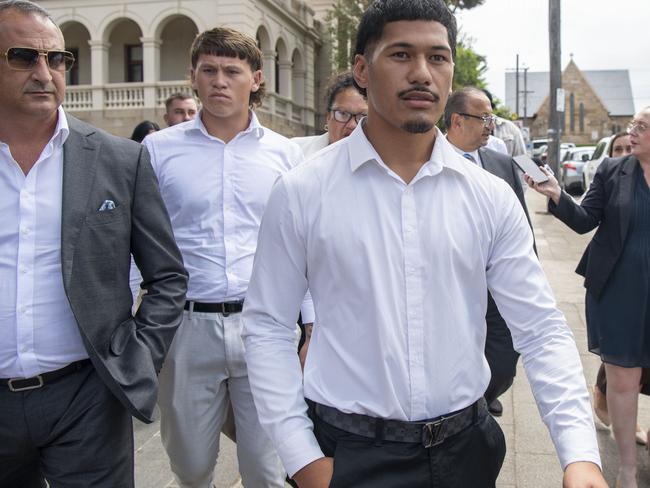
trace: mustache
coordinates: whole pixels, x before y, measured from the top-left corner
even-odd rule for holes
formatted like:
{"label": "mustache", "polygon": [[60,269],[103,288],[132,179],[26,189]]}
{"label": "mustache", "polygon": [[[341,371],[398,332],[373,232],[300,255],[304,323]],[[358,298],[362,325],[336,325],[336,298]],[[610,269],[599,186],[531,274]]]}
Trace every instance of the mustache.
{"label": "mustache", "polygon": [[42,83],[35,81],[33,81],[26,87],[25,92],[44,92],[53,93],[57,91],[53,83],[47,82],[49,83]]}
{"label": "mustache", "polygon": [[439,95],[430,90],[427,86],[415,86],[397,93],[400,98],[405,97],[412,93],[426,93],[432,96],[434,102],[440,101]]}

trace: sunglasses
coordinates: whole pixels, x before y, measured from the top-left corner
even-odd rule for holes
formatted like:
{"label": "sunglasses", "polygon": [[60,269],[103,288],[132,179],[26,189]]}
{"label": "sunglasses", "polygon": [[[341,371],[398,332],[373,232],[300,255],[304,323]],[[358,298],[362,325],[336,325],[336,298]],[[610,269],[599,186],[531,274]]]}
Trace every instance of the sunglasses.
{"label": "sunglasses", "polygon": [[21,47],[13,47],[8,49],[4,54],[8,65],[11,69],[18,70],[32,70],[38,63],[40,56],[44,56],[50,69],[58,71],[69,71],[72,67],[75,61],[74,55],[71,52],[59,50],[42,50],[33,48]]}

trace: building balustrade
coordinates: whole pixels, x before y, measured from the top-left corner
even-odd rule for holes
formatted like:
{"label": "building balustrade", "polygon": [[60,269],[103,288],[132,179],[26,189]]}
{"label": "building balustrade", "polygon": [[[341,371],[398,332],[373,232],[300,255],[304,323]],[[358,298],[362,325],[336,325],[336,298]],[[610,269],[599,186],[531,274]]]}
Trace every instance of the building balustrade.
{"label": "building balustrade", "polygon": [[[101,107],[105,110],[144,108],[162,108],[166,99],[172,94],[178,92],[192,93],[188,81],[180,80],[153,83],[114,83],[101,86],[91,85],[72,85],[67,87],[64,102],[64,109],[71,111],[91,111]],[[274,93],[268,93],[260,110],[294,123],[303,124],[308,124],[309,120],[305,119],[308,110],[290,99]],[[150,99],[155,100],[155,107],[146,106],[147,93],[152,94]]]}

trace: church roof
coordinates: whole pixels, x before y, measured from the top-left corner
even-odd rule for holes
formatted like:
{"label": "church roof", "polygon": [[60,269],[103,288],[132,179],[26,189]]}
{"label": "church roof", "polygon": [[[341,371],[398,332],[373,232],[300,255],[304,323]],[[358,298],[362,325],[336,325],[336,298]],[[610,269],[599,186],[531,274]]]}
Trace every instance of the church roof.
{"label": "church roof", "polygon": [[[604,104],[611,116],[632,116],[635,112],[632,91],[628,70],[587,70],[581,72]],[[527,88],[528,94],[526,115],[530,117],[537,112],[549,93],[549,72],[532,72],[527,73]],[[516,106],[515,100],[516,78],[514,72],[506,72],[506,97],[505,104],[514,113]],[[520,83],[519,116],[524,117],[524,78],[523,71],[520,71]]]}

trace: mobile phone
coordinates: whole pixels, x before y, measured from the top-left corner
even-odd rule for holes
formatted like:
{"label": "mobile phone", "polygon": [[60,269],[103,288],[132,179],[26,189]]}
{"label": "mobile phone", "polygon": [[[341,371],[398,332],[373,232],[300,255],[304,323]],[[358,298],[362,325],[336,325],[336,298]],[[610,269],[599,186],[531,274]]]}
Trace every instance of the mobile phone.
{"label": "mobile phone", "polygon": [[513,159],[519,168],[525,173],[532,178],[535,183],[542,183],[547,181],[550,179],[548,177],[530,157],[524,154],[521,155],[517,156],[516,155]]}

